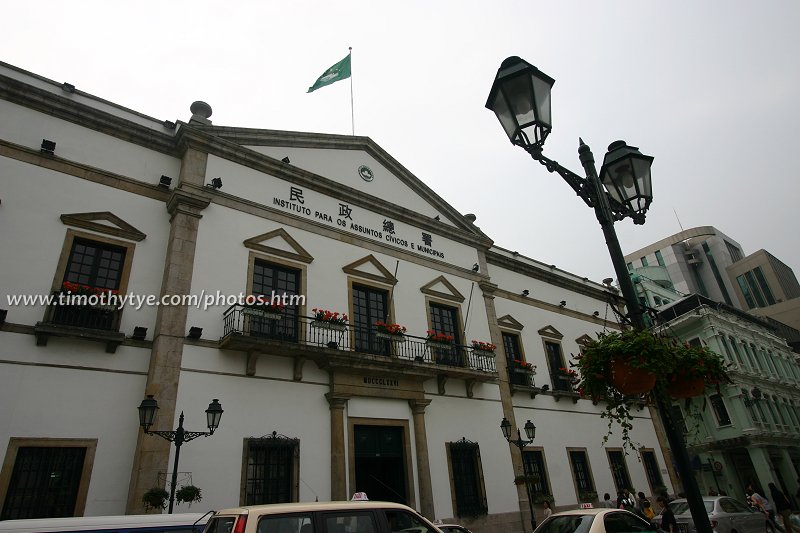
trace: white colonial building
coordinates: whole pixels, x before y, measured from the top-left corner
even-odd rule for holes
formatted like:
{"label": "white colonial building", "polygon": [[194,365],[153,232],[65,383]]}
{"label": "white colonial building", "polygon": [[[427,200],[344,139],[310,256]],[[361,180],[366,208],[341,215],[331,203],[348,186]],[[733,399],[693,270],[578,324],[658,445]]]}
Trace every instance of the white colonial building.
{"label": "white colonial building", "polygon": [[[492,526],[520,532],[529,528],[527,487],[513,483],[524,471],[535,474],[534,500],[552,497],[559,508],[624,488],[652,494],[659,486],[673,487],[649,410],[637,411],[633,438],[645,446],[638,455],[624,455],[617,434],[603,447],[608,422],[599,416],[603,406],[578,398],[563,370],[585,341],[607,327],[608,302],[619,297],[609,288],[498,247],[479,228],[473,215],[462,215],[369,138],[213,126],[210,106],[196,101],[188,123],[157,120],[5,64],[0,64],[0,329],[0,456],[4,458],[0,479],[1,518],[117,514],[143,511],[142,495],[153,486],[169,488],[176,448],[164,439],[142,433],[135,408],[150,394],[161,408],[152,430],[174,430],[183,411],[187,431],[205,431],[205,407],[218,398],[225,412],[213,436],[198,438],[180,448],[179,483],[200,486],[204,500],[192,510],[268,502],[346,499],[359,490],[374,498],[405,502],[431,518],[454,519],[485,532]],[[90,294],[100,289],[169,305],[90,306],[60,301],[13,302],[17,296],[58,295],[69,289]],[[293,297],[275,314],[241,305],[230,296],[274,293]],[[530,419],[538,428],[535,439],[522,451],[507,443],[499,427],[503,417],[520,429]],[[315,320],[315,309],[348,314],[344,328]],[[406,327],[405,336],[387,336],[378,321]],[[473,346],[473,339],[497,346],[493,352]]]}

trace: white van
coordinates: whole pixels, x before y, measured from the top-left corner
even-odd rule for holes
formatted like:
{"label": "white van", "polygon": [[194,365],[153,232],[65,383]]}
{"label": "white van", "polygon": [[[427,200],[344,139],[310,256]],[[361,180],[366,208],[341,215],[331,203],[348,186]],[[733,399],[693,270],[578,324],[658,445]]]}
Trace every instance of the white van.
{"label": "white van", "polygon": [[0,522],[0,533],[12,532],[17,533],[57,533],[76,532],[80,531],[98,533],[201,533],[212,512],[203,513],[162,514],[53,518],[5,520]]}
{"label": "white van", "polygon": [[370,501],[341,501],[322,503],[291,503],[241,507],[217,511],[209,520],[204,533],[399,533],[441,533],[433,524],[410,508],[404,505],[390,502]]}

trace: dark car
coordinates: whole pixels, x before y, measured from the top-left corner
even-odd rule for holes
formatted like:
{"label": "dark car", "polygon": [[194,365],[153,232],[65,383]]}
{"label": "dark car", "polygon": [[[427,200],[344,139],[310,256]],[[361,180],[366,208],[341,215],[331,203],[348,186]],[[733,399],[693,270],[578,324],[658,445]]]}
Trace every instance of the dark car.
{"label": "dark car", "polygon": [[[773,529],[766,516],[759,512],[754,511],[744,503],[731,497],[723,496],[709,496],[702,498],[710,521],[715,533],[772,533]],[[681,499],[672,502],[668,505],[675,515],[680,533],[694,533],[696,529],[689,508],[687,500]]]}

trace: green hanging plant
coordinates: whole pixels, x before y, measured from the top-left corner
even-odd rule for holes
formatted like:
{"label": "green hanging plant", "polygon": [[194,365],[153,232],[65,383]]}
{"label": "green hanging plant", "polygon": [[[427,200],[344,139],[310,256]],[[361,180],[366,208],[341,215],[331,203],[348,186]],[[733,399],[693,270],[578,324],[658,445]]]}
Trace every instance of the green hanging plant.
{"label": "green hanging plant", "polygon": [[158,509],[162,510],[166,508],[169,494],[165,489],[158,487],[153,487],[143,494],[142,501],[145,505],[145,509],[148,511],[152,509]]}
{"label": "green hanging plant", "polygon": [[[574,356],[575,362],[569,364],[578,368],[581,377],[574,386],[582,397],[589,398],[596,403],[602,401],[606,404],[601,416],[608,419],[608,432],[603,439],[603,444],[607,442],[616,424],[620,427],[624,451],[637,449],[640,445],[631,441],[629,433],[633,426],[631,410],[642,402],[642,394],[648,394],[658,380],[665,385],[677,381],[694,378],[701,379],[708,385],[730,382],[727,372],[727,365],[722,357],[705,347],[696,347],[647,330],[626,330],[622,331],[598,334],[598,339],[588,344],[580,355]],[[649,387],[631,390],[626,389],[627,384],[638,385],[649,378]],[[623,365],[625,372],[639,373],[634,379],[624,377],[622,370]]]}
{"label": "green hanging plant", "polygon": [[183,485],[176,491],[175,498],[178,503],[188,503],[191,508],[191,503],[199,502],[202,498],[201,489],[193,485]]}

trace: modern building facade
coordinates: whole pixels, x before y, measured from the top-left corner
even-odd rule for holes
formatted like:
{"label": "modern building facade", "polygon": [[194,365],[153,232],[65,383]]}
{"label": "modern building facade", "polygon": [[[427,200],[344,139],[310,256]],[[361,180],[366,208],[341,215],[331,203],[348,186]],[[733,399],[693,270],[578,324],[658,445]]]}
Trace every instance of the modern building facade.
{"label": "modern building facade", "polygon": [[730,366],[730,373],[733,383],[721,383],[717,388],[707,388],[703,396],[675,404],[674,409],[681,413],[689,451],[694,458],[698,481],[703,492],[720,491],[742,499],[748,483],[765,490],[770,482],[781,488],[785,494],[796,494],[800,472],[800,442],[797,437],[800,432],[800,368],[797,355],[766,321],[737,309],[698,295],[690,295],[662,307],[658,314],[661,323],[670,333],[687,342],[703,345],[722,355]]}
{"label": "modern building facade", "polygon": [[[141,431],[135,408],[150,394],[161,408],[153,430],[172,431],[183,413],[187,431],[204,431],[206,404],[217,398],[225,411],[218,431],[183,445],[178,470],[179,481],[202,488],[202,507],[217,508],[258,503],[346,499],[355,492],[409,504],[431,518],[456,519],[482,532],[499,526],[509,531],[530,530],[527,489],[513,480],[524,473],[535,475],[533,499],[567,507],[625,487],[649,493],[672,483],[648,409],[637,412],[633,436],[644,445],[637,458],[625,455],[616,436],[601,447],[607,424],[599,407],[575,394],[564,370],[583,343],[608,327],[608,304],[619,298],[610,288],[496,246],[479,228],[473,215],[462,215],[369,138],[214,126],[209,105],[196,101],[189,122],[157,120],[11,66],[0,63],[0,291],[5,299],[0,327],[0,399],[7,408],[0,413],[0,503],[4,519],[44,512],[51,516],[120,514],[143,511],[143,492],[168,485],[176,452],[169,442]],[[500,432],[503,417],[520,429],[529,419],[538,427],[535,439],[520,452]],[[132,299],[119,303],[62,300],[65,293],[101,291]],[[280,296],[280,309],[265,310],[244,305],[247,295]],[[343,326],[325,320],[324,310],[349,315]],[[402,337],[378,322],[407,328]],[[13,304],[11,297],[41,297]]]}

